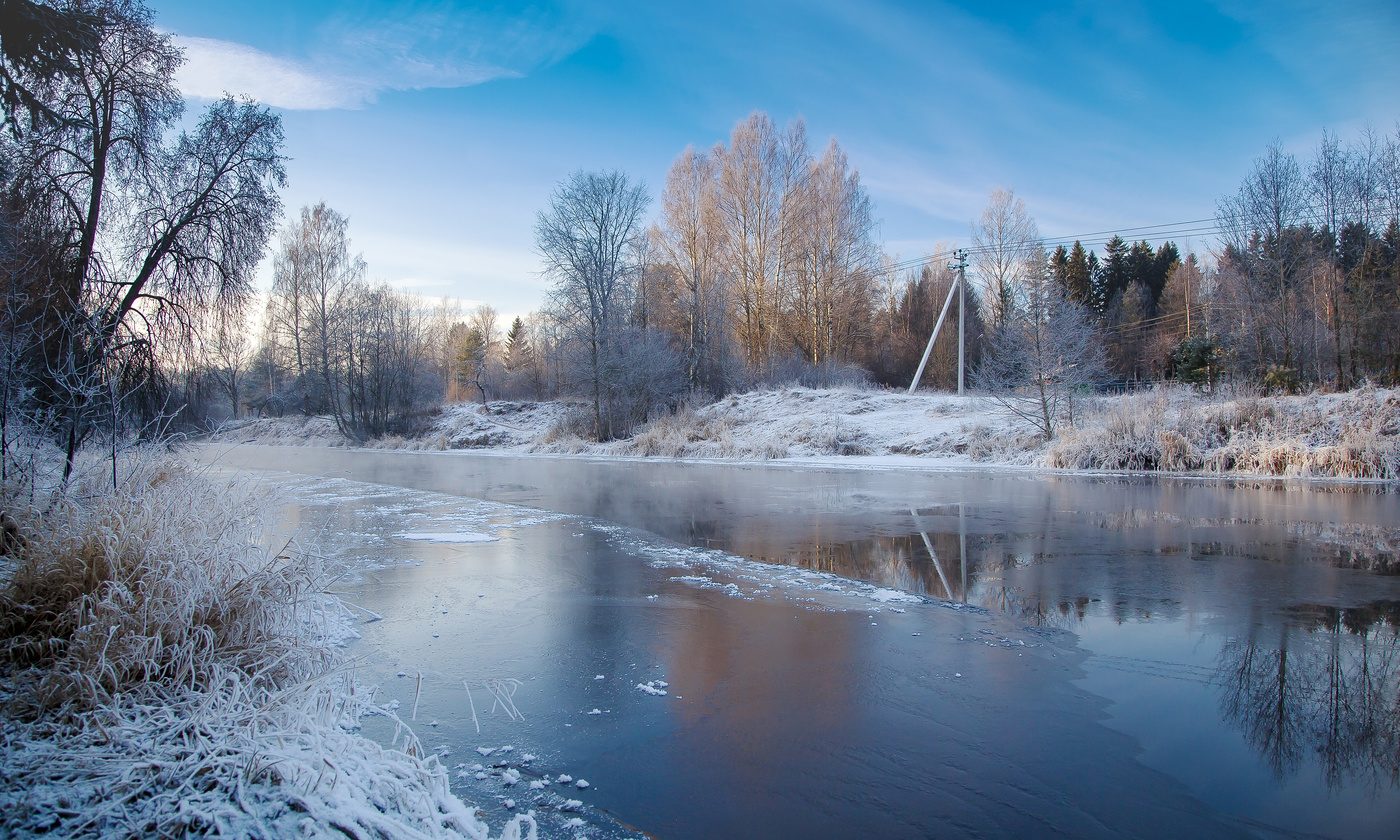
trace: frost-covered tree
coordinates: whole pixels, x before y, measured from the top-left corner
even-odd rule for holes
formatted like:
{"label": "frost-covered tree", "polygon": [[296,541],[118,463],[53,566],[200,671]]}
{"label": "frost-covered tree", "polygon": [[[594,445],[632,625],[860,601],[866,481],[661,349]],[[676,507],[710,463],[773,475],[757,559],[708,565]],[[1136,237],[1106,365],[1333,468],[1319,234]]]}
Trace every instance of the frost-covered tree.
{"label": "frost-covered tree", "polygon": [[101,19],[97,49],[70,54],[75,71],[24,79],[25,86],[55,118],[37,123],[12,147],[9,201],[23,209],[19,226],[49,269],[23,272],[5,294],[24,303],[42,323],[27,369],[71,463],[78,448],[97,422],[116,423],[122,412],[99,406],[103,394],[137,394],[131,387],[109,387],[109,380],[145,379],[151,389],[161,387],[161,364],[197,337],[201,318],[244,303],[252,292],[252,277],[282,206],[276,190],[284,184],[281,120],[254,102],[226,98],[212,104],[191,126],[173,136],[185,104],[173,80],[182,56],[167,33],[155,28],[150,11],[132,0],[81,3],[81,11]]}
{"label": "frost-covered tree", "polygon": [[1024,202],[1009,189],[998,188],[993,190],[979,220],[972,227],[972,257],[974,272],[982,286],[983,310],[992,329],[999,329],[1021,303],[1027,286],[1039,269],[1040,236],[1037,225],[1026,209]]}
{"label": "frost-covered tree", "polygon": [[612,418],[604,416],[605,396],[621,376],[616,340],[626,327],[636,266],[629,260],[649,199],[643,185],[631,181],[622,171],[603,172],[577,172],[564,181],[553,193],[548,210],[539,212],[535,226],[536,246],[554,283],[552,295],[559,323],[565,328],[570,346],[578,350],[581,370],[592,399],[595,434],[602,440],[613,436]]}
{"label": "frost-covered tree", "polygon": [[1087,392],[1107,377],[1107,361],[1103,342],[1089,310],[1073,300],[1057,283],[1042,275],[1026,285],[1023,303],[1009,312],[985,344],[982,360],[974,375],[975,384],[988,391],[1008,411],[1049,439],[1061,424],[1074,424],[1074,396]]}

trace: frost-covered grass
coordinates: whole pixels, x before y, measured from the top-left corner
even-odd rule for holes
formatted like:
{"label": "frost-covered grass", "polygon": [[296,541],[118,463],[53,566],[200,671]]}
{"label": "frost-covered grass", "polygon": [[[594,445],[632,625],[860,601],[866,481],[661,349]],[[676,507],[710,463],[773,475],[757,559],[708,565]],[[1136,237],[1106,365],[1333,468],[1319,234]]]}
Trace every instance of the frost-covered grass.
{"label": "frost-covered grass", "polygon": [[1152,392],[1106,400],[1080,427],[1063,432],[1049,446],[1044,458],[1046,466],[1071,469],[1152,470],[1282,476],[1400,480],[1400,391],[1365,388],[1341,394],[1276,397],[1240,396],[1215,400],[1181,388],[1163,388]]}
{"label": "frost-covered grass", "polygon": [[[428,435],[409,439],[390,438],[370,444],[376,448],[435,449],[473,448],[516,453],[579,454],[601,456],[760,460],[862,456],[907,464],[923,461],[1007,464],[1056,468],[1385,479],[1400,479],[1397,439],[1400,391],[1365,388],[1343,394],[1278,397],[1202,395],[1189,388],[1167,387],[1139,394],[1079,400],[1075,427],[1060,428],[1050,442],[988,397],[878,390],[857,387],[817,389],[792,386],[734,394],[708,405],[684,405],[641,426],[631,438],[601,443],[587,440],[584,404],[566,401],[532,403],[496,401],[485,411],[478,403],[445,406]],[[214,440],[321,445],[352,445],[322,424],[300,418],[249,422],[223,432]]]}
{"label": "frost-covered grass", "polygon": [[[361,716],[393,713],[372,705],[372,693],[357,685],[335,640],[344,636],[343,609],[324,589],[325,576],[312,556],[260,545],[266,507],[249,487],[206,477],[177,462],[148,459],[124,465],[119,490],[98,472],[61,492],[6,486],[3,504],[24,540],[7,542],[0,567],[0,836],[49,833],[66,837],[160,837],[202,833],[228,837],[487,838],[487,827],[450,791],[445,770],[402,725],[391,748],[360,735]],[[505,837],[534,832],[532,818],[523,815],[506,826]]]}

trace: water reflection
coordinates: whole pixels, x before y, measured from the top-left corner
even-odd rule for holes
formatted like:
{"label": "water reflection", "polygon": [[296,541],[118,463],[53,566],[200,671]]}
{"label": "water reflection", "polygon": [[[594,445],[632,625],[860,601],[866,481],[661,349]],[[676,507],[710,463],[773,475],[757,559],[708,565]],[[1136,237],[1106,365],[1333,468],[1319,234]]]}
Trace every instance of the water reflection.
{"label": "water reflection", "polygon": [[[1104,715],[1143,744],[1143,762],[1183,780],[1214,806],[1307,831],[1388,837],[1393,829],[1357,827],[1362,816],[1400,814],[1400,694],[1395,605],[1400,602],[1400,497],[1393,487],[1055,477],[984,473],[889,473],[751,466],[616,462],[248,448],[240,455],[257,467],[308,472],[342,470],[352,478],[596,517],[672,540],[978,606],[1034,627],[1073,630],[1084,652],[1084,685],[1108,702]],[[684,662],[672,663],[687,698],[721,690],[739,674],[765,670],[750,651],[759,639],[723,611],[692,615],[681,632]],[[781,628],[746,618],[799,660],[866,655],[807,626],[784,613]],[[833,727],[853,707],[843,663],[834,682],[813,673],[798,683],[834,700],[811,717]],[[767,697],[735,694],[735,707],[776,715]],[[1151,752],[1158,733],[1183,740],[1180,749]],[[944,654],[922,637],[920,650]],[[595,577],[619,573],[606,562]],[[571,557],[572,536],[559,549]]]}
{"label": "water reflection", "polygon": [[[1389,574],[1396,568],[1394,537],[1374,528],[1296,522],[1267,538],[1245,542],[1160,540],[1153,546],[1112,547],[1099,556],[1071,558],[1065,535],[1047,527],[1040,532],[968,534],[965,504],[908,508],[914,529],[906,535],[793,545],[786,553],[756,555],[758,559],[865,580],[935,598],[975,604],[1037,627],[1075,630],[1093,615],[1104,615],[1117,623],[1180,619],[1203,587],[1181,571],[1183,562],[1209,570],[1213,560],[1234,559],[1292,562]],[[1309,604],[1270,610],[1256,587],[1246,587],[1245,601],[1255,600],[1249,613],[1231,617],[1248,628],[1220,641],[1212,683],[1218,691],[1222,719],[1239,732],[1278,782],[1314,762],[1331,790],[1358,783],[1376,790],[1400,787],[1400,601],[1380,601],[1356,608]],[[1092,518],[1092,527],[1118,535],[1161,524],[1167,517],[1151,511]],[[1242,525],[1217,521],[1175,522],[1183,529]],[[718,530],[704,544],[724,544]]]}
{"label": "water reflection", "polygon": [[1295,774],[1313,754],[1330,788],[1356,781],[1377,788],[1400,784],[1400,602],[1382,601],[1368,606],[1342,609],[1310,605],[1293,609],[1291,619],[1269,629],[1261,624],[1242,637],[1230,640],[1222,648],[1216,678],[1221,694],[1221,709],[1226,720],[1241,730],[1249,744],[1262,756],[1278,781]]}

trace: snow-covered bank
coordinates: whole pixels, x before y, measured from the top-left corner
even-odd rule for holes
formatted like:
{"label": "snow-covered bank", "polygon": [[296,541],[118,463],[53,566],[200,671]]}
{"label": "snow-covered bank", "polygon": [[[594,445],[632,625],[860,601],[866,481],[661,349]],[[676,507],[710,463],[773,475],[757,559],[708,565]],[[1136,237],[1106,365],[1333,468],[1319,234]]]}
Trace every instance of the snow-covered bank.
{"label": "snow-covered bank", "polygon": [[[1290,397],[1211,397],[1180,387],[1140,394],[1082,399],[1077,423],[1047,442],[988,397],[851,389],[812,389],[792,387],[733,395],[704,407],[687,407],[644,425],[631,438],[603,443],[587,441],[578,434],[587,406],[569,402],[459,404],[443,407],[427,434],[414,438],[388,438],[370,442],[371,449],[479,449],[510,453],[548,453],[604,456],[731,459],[735,460],[885,458],[907,464],[996,464],[1059,469],[1195,472],[1214,474],[1400,479],[1400,391],[1368,388],[1343,394]],[[326,418],[289,417],[232,423],[211,437],[215,441],[291,445],[352,446]]]}
{"label": "snow-covered bank", "polygon": [[[175,462],[146,462],[125,470],[121,490],[111,490],[111,473],[35,505],[10,486],[3,501],[20,538],[6,540],[0,563],[0,836],[122,837],[215,834],[228,837],[488,838],[487,826],[451,792],[445,770],[404,727],[389,748],[359,733],[362,716],[394,712],[373,705],[373,692],[356,684],[336,643],[352,634],[314,559],[285,549],[269,551],[257,541],[263,507],[248,487],[202,476]],[[533,819],[524,815],[505,826],[504,837],[534,836]]]}

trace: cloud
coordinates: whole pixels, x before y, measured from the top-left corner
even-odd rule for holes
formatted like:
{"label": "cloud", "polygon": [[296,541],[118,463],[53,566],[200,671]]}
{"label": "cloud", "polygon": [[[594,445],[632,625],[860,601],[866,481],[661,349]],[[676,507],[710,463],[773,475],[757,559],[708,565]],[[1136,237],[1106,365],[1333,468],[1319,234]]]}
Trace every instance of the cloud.
{"label": "cloud", "polygon": [[342,70],[334,57],[311,64],[276,56],[240,43],[202,37],[174,35],[174,42],[184,50],[186,62],[177,73],[177,85],[186,96],[198,99],[217,99],[226,93],[249,96],[268,105],[291,110],[354,109],[373,103],[379,91],[461,87],[518,74],[501,68],[467,62],[437,62],[404,50],[383,50],[368,63]]}
{"label": "cloud", "polygon": [[176,83],[186,96],[201,99],[216,99],[227,93],[249,96],[269,105],[292,110],[317,110],[360,107],[373,92],[346,79],[318,73],[300,63],[268,54],[246,45],[215,39],[176,35],[173,41],[184,50],[186,62],[177,73]]}

